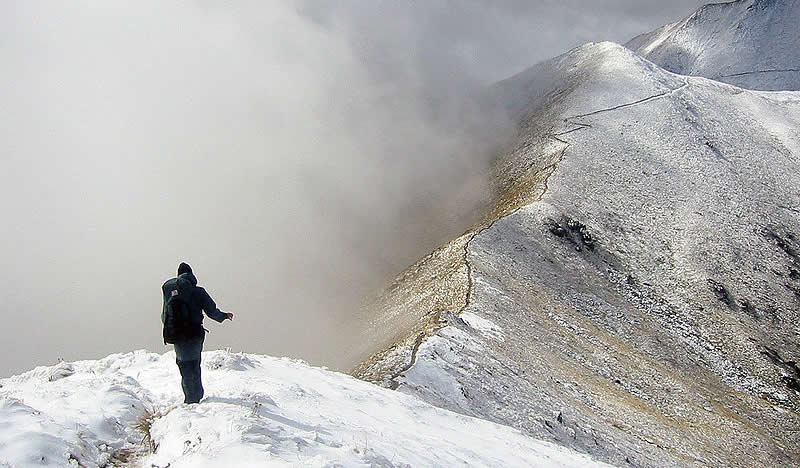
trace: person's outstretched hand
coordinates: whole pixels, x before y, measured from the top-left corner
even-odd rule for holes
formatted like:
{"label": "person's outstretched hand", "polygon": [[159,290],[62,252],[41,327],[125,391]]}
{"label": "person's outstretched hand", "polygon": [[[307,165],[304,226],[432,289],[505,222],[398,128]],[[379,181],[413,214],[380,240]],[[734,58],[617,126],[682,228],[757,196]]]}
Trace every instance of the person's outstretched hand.
{"label": "person's outstretched hand", "polygon": [[233,320],[234,316],[234,314],[229,312],[225,314],[227,315],[227,317],[229,320]]}

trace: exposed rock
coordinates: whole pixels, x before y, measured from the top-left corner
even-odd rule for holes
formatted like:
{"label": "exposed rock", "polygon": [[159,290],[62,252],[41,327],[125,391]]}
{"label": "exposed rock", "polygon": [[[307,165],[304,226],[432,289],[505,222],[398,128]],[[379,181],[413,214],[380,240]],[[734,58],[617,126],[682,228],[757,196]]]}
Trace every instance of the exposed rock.
{"label": "exposed rock", "polygon": [[709,278],[707,281],[709,285],[711,290],[719,300],[731,308],[734,309],[738,308],[738,306],[735,299],[725,286],[725,285]]}

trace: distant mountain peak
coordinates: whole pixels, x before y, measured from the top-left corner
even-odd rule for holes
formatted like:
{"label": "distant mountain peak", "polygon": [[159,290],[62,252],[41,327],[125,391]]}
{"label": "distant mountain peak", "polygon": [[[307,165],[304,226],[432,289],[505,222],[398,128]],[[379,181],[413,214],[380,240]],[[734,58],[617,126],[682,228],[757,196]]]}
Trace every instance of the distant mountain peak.
{"label": "distant mountain peak", "polygon": [[740,0],[735,2],[707,4],[682,20],[634,38],[625,46],[673,73],[702,76],[749,89],[766,90],[800,90],[800,52],[796,46],[800,41],[800,0]]}

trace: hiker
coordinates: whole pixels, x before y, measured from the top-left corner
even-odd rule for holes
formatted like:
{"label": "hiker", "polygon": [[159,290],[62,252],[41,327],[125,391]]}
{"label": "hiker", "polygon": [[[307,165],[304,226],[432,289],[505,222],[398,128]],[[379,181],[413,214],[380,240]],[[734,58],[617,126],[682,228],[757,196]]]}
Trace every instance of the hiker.
{"label": "hiker", "polygon": [[199,403],[204,393],[201,378],[201,354],[206,330],[202,327],[203,313],[220,323],[226,319],[233,320],[233,314],[220,311],[213,300],[204,288],[197,286],[197,280],[188,264],[182,262],[177,269],[178,276],[167,281],[162,287],[164,302],[162,313],[163,332],[165,344],[173,344],[176,354],[176,360],[181,376],[181,383],[185,398],[184,403]]}

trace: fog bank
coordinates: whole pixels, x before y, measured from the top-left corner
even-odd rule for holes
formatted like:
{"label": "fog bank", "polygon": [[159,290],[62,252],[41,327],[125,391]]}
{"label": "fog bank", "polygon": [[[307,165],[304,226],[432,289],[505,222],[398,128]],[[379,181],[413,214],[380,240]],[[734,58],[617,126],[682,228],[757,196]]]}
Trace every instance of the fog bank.
{"label": "fog bank", "polygon": [[0,141],[2,146],[0,255],[3,259],[0,287],[7,315],[0,344],[0,376],[61,359],[75,360],[140,348],[160,351],[160,285],[182,261],[188,262],[223,310],[237,314],[234,323],[210,324],[205,346],[300,357],[336,367],[349,365],[345,351],[358,326],[354,309],[360,298],[443,241],[460,232],[489,193],[486,166],[512,128],[499,112],[477,108],[470,98],[488,84],[587,40],[623,40],[688,12],[700,2],[675,2],[668,7],[643,7],[644,2],[609,1],[588,11],[580,2],[335,2],[73,2],[8,2],[0,6]]}

